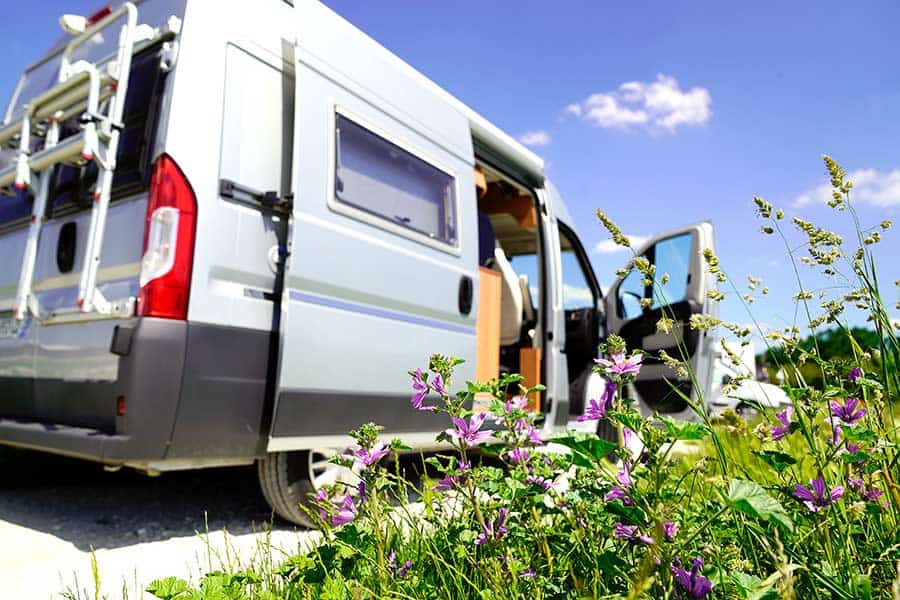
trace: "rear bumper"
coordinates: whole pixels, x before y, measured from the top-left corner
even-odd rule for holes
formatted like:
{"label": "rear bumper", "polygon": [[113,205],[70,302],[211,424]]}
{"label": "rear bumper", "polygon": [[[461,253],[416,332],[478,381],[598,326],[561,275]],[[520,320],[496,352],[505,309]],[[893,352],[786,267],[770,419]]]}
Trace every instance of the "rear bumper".
{"label": "rear bumper", "polygon": [[[109,344],[118,357],[118,376],[114,382],[75,382],[21,379],[0,380],[0,443],[87,459],[115,465],[173,465],[242,463],[264,454],[272,408],[265,403],[269,333],[264,332],[143,317],[119,328]],[[67,411],[63,424],[26,408],[39,406],[51,389],[54,402],[63,402]],[[125,415],[116,416],[116,408],[120,398],[124,401]]]}

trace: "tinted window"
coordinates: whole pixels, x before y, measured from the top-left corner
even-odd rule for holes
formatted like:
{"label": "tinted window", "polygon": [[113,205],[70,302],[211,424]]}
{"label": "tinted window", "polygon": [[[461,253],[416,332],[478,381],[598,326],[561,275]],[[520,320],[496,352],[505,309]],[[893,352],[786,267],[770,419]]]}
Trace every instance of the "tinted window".
{"label": "tinted window", "polygon": [[[657,308],[684,300],[686,298],[689,281],[689,271],[692,236],[689,232],[680,235],[662,240],[654,245],[656,272],[655,276],[656,284],[653,308]],[[668,275],[668,282],[662,285],[661,279],[664,275]]]}
{"label": "tinted window", "polygon": [[[619,317],[625,319],[632,319],[640,316],[644,312],[640,301],[652,297],[653,301],[648,310],[656,309],[682,301],[686,298],[690,275],[690,261],[693,237],[691,233],[686,233],[661,240],[648,249],[644,256],[656,267],[653,286],[645,286],[645,277],[634,268],[622,281],[618,290],[617,304]],[[664,275],[669,279],[663,283]]]}
{"label": "tinted window", "polygon": [[455,182],[453,177],[396,145],[338,114],[336,118],[335,197],[338,201],[410,230],[452,245],[457,243]]}
{"label": "tinted window", "polygon": [[[113,183],[112,195],[114,199],[138,193],[146,188],[152,138],[155,134],[157,115],[162,87],[162,79],[159,67],[158,46],[153,46],[134,56],[125,103],[117,156],[117,165]],[[82,167],[57,165],[53,174],[48,209],[49,214],[62,210],[69,211],[90,206],[97,175],[96,163],[90,163]],[[31,213],[32,204],[30,195],[0,196],[0,225],[18,226],[17,221],[25,222]],[[61,125],[61,139],[79,132],[80,128],[78,118],[74,117]],[[16,149],[5,149],[0,154],[0,165],[5,166],[15,159]],[[43,138],[34,137],[33,152],[43,148]]]}
{"label": "tinted window", "polygon": [[629,320],[641,316],[643,309],[641,305],[641,300],[646,296],[646,290],[643,281],[644,277],[634,268],[623,280],[618,289],[618,313],[620,318]]}

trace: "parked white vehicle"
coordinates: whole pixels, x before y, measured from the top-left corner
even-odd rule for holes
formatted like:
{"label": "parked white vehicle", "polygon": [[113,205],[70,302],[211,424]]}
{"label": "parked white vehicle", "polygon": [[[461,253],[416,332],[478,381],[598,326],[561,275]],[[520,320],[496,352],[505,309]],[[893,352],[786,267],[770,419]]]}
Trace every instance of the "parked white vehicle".
{"label": "parked white vehicle", "polygon": [[[640,307],[652,290],[633,274],[615,283],[605,300],[571,218],[538,157],[317,1],[270,0],[145,0],[61,20],[67,33],[41,60],[24,71],[0,126],[0,257],[0,442],[94,460],[112,468],[127,466],[150,472],[257,463],[263,492],[278,515],[305,523],[299,504],[310,490],[338,476],[326,457],[350,442],[345,432],[370,420],[420,448],[446,425],[410,407],[408,373],[435,352],[466,358],[458,382],[510,369],[547,386],[534,400],[547,432],[565,428],[583,411],[591,366],[603,335],[617,331],[631,346],[657,350],[685,343],[704,387],[711,381],[710,340],[686,326],[691,314],[711,311],[701,250],[714,244],[709,223],[682,228],[653,240],[642,251],[672,278],[666,288],[671,305]],[[647,364],[635,386],[644,406],[675,414],[687,408],[663,379],[673,377],[661,365]],[[672,336],[655,331],[663,308],[679,317]],[[674,382],[685,392],[696,393],[688,380]]]}

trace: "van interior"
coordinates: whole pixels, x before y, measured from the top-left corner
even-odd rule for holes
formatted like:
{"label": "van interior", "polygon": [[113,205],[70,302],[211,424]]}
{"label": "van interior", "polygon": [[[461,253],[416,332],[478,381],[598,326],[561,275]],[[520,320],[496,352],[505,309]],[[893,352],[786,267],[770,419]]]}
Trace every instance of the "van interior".
{"label": "van interior", "polygon": [[[538,215],[538,205],[534,192],[483,162],[476,166],[476,185],[478,194],[480,279],[483,287],[493,273],[499,288],[499,333],[497,359],[499,373],[521,373],[528,387],[543,383],[542,354],[545,324],[540,309],[545,301],[542,244]],[[585,251],[574,232],[560,222],[559,236],[566,332],[565,352],[567,360],[569,391],[569,414],[581,415],[588,383],[602,333],[601,293]],[[530,410],[547,412],[537,392],[530,399]],[[488,351],[479,345],[479,357]]]}
{"label": "van interior", "polygon": [[[496,282],[499,298],[499,335],[494,337],[498,373],[521,373],[525,379],[524,384],[529,387],[542,383],[540,302],[542,285],[540,238],[536,198],[530,190],[486,164],[479,164],[476,168],[479,226],[479,265],[482,286],[489,287],[492,279]],[[540,393],[534,393],[529,406],[534,410],[541,410]]]}

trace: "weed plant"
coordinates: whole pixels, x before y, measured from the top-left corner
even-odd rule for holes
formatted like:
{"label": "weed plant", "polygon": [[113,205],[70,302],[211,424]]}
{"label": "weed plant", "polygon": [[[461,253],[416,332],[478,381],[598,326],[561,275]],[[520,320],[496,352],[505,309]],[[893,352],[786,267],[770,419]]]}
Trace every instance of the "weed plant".
{"label": "weed plant", "polygon": [[[800,344],[801,328],[756,332],[777,348],[789,375],[783,386],[792,403],[772,410],[760,408],[760,420],[751,424],[732,412],[714,422],[705,411],[705,399],[682,397],[696,410],[696,421],[680,421],[657,415],[643,418],[628,393],[645,362],[660,361],[672,368],[672,379],[692,377],[684,348],[675,356],[626,348],[622,339],[611,335],[595,368],[607,381],[602,397],[590,400],[585,419],[614,425],[618,439],[610,442],[595,435],[568,433],[545,440],[528,408],[528,395],[538,390],[521,388],[522,377],[511,374],[490,382],[467,382],[453,393],[455,358],[432,355],[426,370],[412,371],[412,410],[436,412],[447,416],[447,429],[437,439],[453,449],[426,460],[438,476],[424,487],[420,504],[406,505],[409,482],[385,465],[385,456],[407,450],[399,440],[380,440],[378,426],[369,423],[352,433],[359,447],[336,460],[361,472],[358,485],[320,489],[311,511],[324,532],[323,542],[307,553],[237,571],[212,573],[195,586],[174,577],[154,582],[148,590],[159,598],[347,599],[352,598],[468,598],[486,600],[522,598],[787,599],[900,598],[900,542],[896,405],[900,375],[896,370],[900,349],[870,251],[891,223],[862,228],[850,200],[852,186],[838,164],[825,157],[834,193],[830,207],[852,220],[858,237],[851,242],[802,219],[785,220],[784,213],[764,200],[754,199],[763,234],[783,240],[798,278],[797,305],[813,334],[823,326],[837,327],[853,350],[851,357],[824,359],[814,344]],[[839,297],[818,299],[799,283],[804,262],[841,286]],[[859,345],[845,321],[848,306],[863,310],[877,334],[877,347]],[[727,294],[744,295],[725,273],[712,249],[705,249],[706,268],[721,285],[709,295],[717,302]],[[752,328],[697,316],[688,325],[696,330],[723,330],[740,339],[750,339]],[[657,277],[655,266],[636,254],[629,268],[639,270],[664,305],[666,274]],[[614,223],[600,212],[601,220],[618,243],[629,245]],[[787,242],[790,223],[804,235],[800,250]],[[663,333],[684,325],[665,314],[657,325]],[[816,371],[816,387],[803,378],[811,366]],[[700,447],[696,454],[678,450],[686,444]],[[491,400],[475,412],[476,397]]]}

